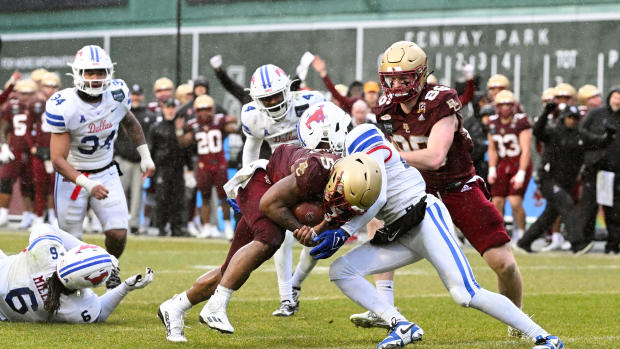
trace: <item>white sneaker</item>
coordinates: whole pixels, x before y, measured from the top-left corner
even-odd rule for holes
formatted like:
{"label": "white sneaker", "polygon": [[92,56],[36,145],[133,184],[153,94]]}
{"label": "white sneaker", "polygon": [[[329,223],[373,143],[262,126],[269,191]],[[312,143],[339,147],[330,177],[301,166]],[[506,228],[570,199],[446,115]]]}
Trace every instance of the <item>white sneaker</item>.
{"label": "white sneaker", "polygon": [[295,314],[298,310],[298,304],[293,302],[289,300],[284,300],[280,302],[280,304],[279,308],[275,310],[272,314],[272,316],[287,317],[289,317]]}
{"label": "white sneaker", "polygon": [[570,251],[572,246],[572,245],[570,241],[566,241],[562,244],[561,249],[563,251]]}
{"label": "white sneaker", "polygon": [[212,234],[212,229],[210,228],[210,224],[204,224],[201,229],[198,237],[201,238],[210,238]]}
{"label": "white sneaker", "polygon": [[350,316],[350,321],[357,326],[368,328],[376,327],[388,329],[392,328],[387,322],[373,312],[368,311],[358,314],[354,314]]}
{"label": "white sneaker", "polygon": [[218,239],[223,239],[225,238],[225,234],[218,229],[217,225],[212,225],[211,238]]}
{"label": "white sneaker", "polygon": [[174,306],[173,299],[178,295],[174,295],[172,298],[164,302],[159,306],[158,313],[158,317],[160,318],[166,329],[166,339],[171,342],[188,342],[184,334],[184,314],[186,313]]}
{"label": "white sneaker", "polygon": [[18,229],[23,230],[25,230],[29,228],[32,224],[33,220],[33,216],[32,212],[24,211],[22,214],[22,219],[20,224],[18,227]]}
{"label": "white sneaker", "polygon": [[383,341],[378,344],[377,348],[379,349],[396,348],[403,347],[412,342],[422,340],[424,332],[419,326],[412,322],[406,321],[400,321],[392,326],[392,330],[389,334]]}
{"label": "white sneaker", "polygon": [[6,208],[0,208],[0,227],[5,226],[8,224],[8,209]]}
{"label": "white sneaker", "polygon": [[206,302],[208,303],[204,306],[199,315],[199,322],[206,324],[209,328],[217,330],[225,334],[230,334],[234,333],[234,329],[228,320],[226,312],[224,308],[218,309],[210,302]]}
{"label": "white sneaker", "polygon": [[564,242],[564,238],[562,234],[558,232],[554,232],[552,235],[552,239],[550,244],[545,247],[541,249],[541,252],[547,252],[561,249],[562,246]]}
{"label": "white sneaker", "polygon": [[522,238],[524,233],[522,230],[516,228],[512,230],[512,235],[511,239],[510,244],[512,247],[515,247],[518,241]]}
{"label": "white sneaker", "polygon": [[201,234],[200,230],[198,229],[193,221],[189,221],[191,222],[188,222],[187,227],[188,233],[193,237],[199,237]]}
{"label": "white sneaker", "polygon": [[233,230],[231,222],[228,220],[223,222],[225,223],[225,226],[224,235],[227,240],[232,240],[234,235],[234,230]]}

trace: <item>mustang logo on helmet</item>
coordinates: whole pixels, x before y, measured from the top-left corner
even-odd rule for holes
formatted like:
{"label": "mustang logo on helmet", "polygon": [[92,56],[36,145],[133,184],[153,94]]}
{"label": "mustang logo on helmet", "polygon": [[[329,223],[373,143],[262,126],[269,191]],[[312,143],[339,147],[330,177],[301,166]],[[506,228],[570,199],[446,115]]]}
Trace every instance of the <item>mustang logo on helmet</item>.
{"label": "mustang logo on helmet", "polygon": [[311,123],[314,122],[320,123],[324,122],[325,118],[325,116],[323,110],[323,105],[322,105],[311,115],[310,115],[305,124],[308,129],[311,129]]}
{"label": "mustang logo on helmet", "polygon": [[84,277],[84,279],[90,281],[93,285],[94,286],[99,285],[102,281],[106,280],[106,278],[109,274],[109,272],[108,271],[104,271],[104,272],[99,275],[100,276],[92,277],[92,274],[88,276]]}

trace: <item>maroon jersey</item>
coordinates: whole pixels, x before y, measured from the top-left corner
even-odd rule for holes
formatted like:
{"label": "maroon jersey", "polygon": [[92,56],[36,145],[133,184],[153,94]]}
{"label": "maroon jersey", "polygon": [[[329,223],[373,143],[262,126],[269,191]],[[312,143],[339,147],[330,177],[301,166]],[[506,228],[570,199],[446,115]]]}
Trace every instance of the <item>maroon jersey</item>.
{"label": "maroon jersey", "polygon": [[431,129],[441,119],[455,114],[458,121],[458,129],[454,134],[454,139],[442,166],[436,171],[420,170],[429,190],[442,190],[454,183],[467,180],[474,176],[475,172],[470,154],[473,148],[473,143],[468,133],[463,127],[460,112],[461,104],[456,91],[446,86],[431,84],[427,84],[422,91],[418,100],[409,114],[405,114],[399,104],[394,104],[382,97],[377,107],[373,109],[378,123],[382,125],[386,135],[399,151],[412,151],[426,148]]}
{"label": "maroon jersey", "polygon": [[1,113],[3,122],[7,122],[9,126],[8,130],[8,143],[13,153],[29,153],[29,147],[26,138],[27,133],[29,133],[31,129],[27,126],[28,110],[27,106],[22,103],[20,103],[16,100],[12,100],[3,107]]}
{"label": "maroon jersey", "polygon": [[498,153],[499,160],[508,159],[512,161],[518,161],[521,154],[521,148],[519,142],[519,134],[524,130],[531,129],[531,124],[527,115],[522,113],[516,113],[509,122],[504,123],[497,114],[490,116],[488,128]]}
{"label": "maroon jersey", "polygon": [[208,167],[212,167],[212,165],[217,165],[226,164],[225,154],[223,148],[223,143],[225,132],[225,118],[223,114],[217,114],[209,120],[202,122],[195,118],[188,121],[185,126],[186,131],[193,131],[194,135],[194,140],[197,146],[198,161]]}
{"label": "maroon jersey", "polygon": [[45,102],[40,100],[36,100],[28,106],[28,117],[27,122],[28,128],[33,131],[28,133],[26,139],[29,147],[44,147],[49,148],[50,146],[51,131],[47,125],[43,123],[41,116],[45,111]]}
{"label": "maroon jersey", "polygon": [[331,153],[303,148],[299,146],[290,144],[285,144],[277,147],[269,160],[266,170],[268,176],[271,182],[274,183],[295,172],[296,182],[301,192],[305,194],[301,201],[322,201],[324,189],[327,184],[333,164],[341,157]]}

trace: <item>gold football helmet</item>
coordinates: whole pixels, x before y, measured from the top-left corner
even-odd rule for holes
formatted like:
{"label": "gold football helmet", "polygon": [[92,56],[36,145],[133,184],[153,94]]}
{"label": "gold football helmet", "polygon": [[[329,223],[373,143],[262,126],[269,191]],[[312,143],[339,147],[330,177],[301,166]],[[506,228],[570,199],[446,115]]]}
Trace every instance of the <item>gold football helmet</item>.
{"label": "gold football helmet", "polygon": [[[380,80],[386,95],[393,103],[404,103],[419,96],[426,83],[428,73],[427,58],[426,53],[415,43],[408,41],[400,41],[391,45],[383,54],[379,68],[379,72]],[[400,77],[407,76],[407,82],[403,81],[403,85],[395,87],[393,85],[396,76]]]}
{"label": "gold football helmet", "polygon": [[160,78],[155,81],[153,90],[156,92],[159,90],[170,90],[174,89],[174,86],[173,81],[166,77],[161,77],[163,78]]}
{"label": "gold football helmet", "polygon": [[501,90],[495,97],[494,101],[496,105],[503,104],[515,104],[516,100],[514,94],[509,90]]}
{"label": "gold football helmet", "polygon": [[16,83],[15,88],[15,89],[18,93],[27,94],[33,94],[37,92],[38,88],[37,83],[30,79],[26,79],[24,80],[20,80]]}
{"label": "gold football helmet", "polygon": [[38,68],[38,69],[33,70],[30,75],[30,79],[35,82],[35,83],[40,84],[43,77],[48,72],[46,69],[42,68]]}
{"label": "gold football helmet", "polygon": [[587,84],[578,89],[578,98],[580,105],[586,105],[588,100],[592,97],[599,95],[600,95],[600,92],[596,86],[589,84]]}
{"label": "gold football helmet", "polygon": [[61,80],[58,74],[53,72],[46,72],[41,79],[41,85],[49,87],[60,88],[61,82]]}
{"label": "gold football helmet", "polygon": [[177,100],[179,100],[181,104],[185,104],[187,102],[192,98],[191,93],[192,95],[193,91],[192,87],[188,84],[182,84],[177,87],[177,88],[175,92],[175,96]]}
{"label": "gold football helmet", "polygon": [[437,84],[438,82],[438,80],[434,74],[429,74],[427,78],[427,83],[433,84]]}
{"label": "gold football helmet", "polygon": [[543,91],[541,98],[542,102],[546,104],[552,102],[555,96],[555,89],[554,87],[550,87]]}
{"label": "gold football helmet", "polygon": [[560,83],[562,84],[558,84],[555,88],[555,96],[558,97],[568,97],[572,98],[576,95],[576,91],[574,87],[571,85],[567,83]]}
{"label": "gold football helmet", "polygon": [[381,172],[379,166],[374,159],[364,153],[355,153],[337,161],[334,165],[331,171],[329,180],[325,188],[323,201],[326,214],[330,221],[343,223],[349,220],[354,215],[359,215],[364,213],[378,198],[381,190],[382,182]]}
{"label": "gold football helmet", "polygon": [[507,89],[510,87],[510,83],[509,79],[505,76],[501,74],[496,74],[492,76],[491,76],[487,82],[487,89],[498,88],[503,89]]}
{"label": "gold football helmet", "polygon": [[201,95],[196,98],[193,104],[194,110],[211,108],[215,105],[213,98],[207,95]]}

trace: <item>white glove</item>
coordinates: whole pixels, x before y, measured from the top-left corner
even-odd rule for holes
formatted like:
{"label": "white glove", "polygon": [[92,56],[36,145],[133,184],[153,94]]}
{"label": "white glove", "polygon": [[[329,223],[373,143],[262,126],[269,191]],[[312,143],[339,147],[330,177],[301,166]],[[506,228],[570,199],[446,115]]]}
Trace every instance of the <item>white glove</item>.
{"label": "white glove", "polygon": [[127,287],[130,291],[143,288],[152,282],[154,277],[154,274],[151,268],[147,267],[144,275],[140,274],[135,275],[125,280],[124,282]]}
{"label": "white glove", "polygon": [[470,80],[473,79],[474,75],[474,66],[471,64],[467,64],[463,66],[463,73],[466,80]]}
{"label": "white glove", "polygon": [[222,65],[223,62],[222,57],[221,55],[217,55],[212,57],[211,57],[209,61],[213,69],[219,69]]}
{"label": "white glove", "polygon": [[92,180],[88,178],[83,174],[80,174],[76,179],[75,184],[83,188],[84,188],[90,195],[95,186],[102,185],[102,183],[96,180]]}
{"label": "white glove", "polygon": [[197,186],[197,182],[195,177],[193,171],[186,171],[184,174],[185,185],[187,188],[192,189],[196,187]]}
{"label": "white glove", "polygon": [[0,150],[0,162],[6,163],[15,159],[15,157],[7,143],[3,143]]}
{"label": "white glove", "polygon": [[146,173],[148,170],[156,168],[155,167],[155,165],[152,159],[147,144],[142,144],[144,145],[141,145],[136,148],[138,152],[141,157],[141,160],[140,165],[142,173]]}
{"label": "white glove", "polygon": [[308,69],[310,65],[313,61],[315,57],[314,55],[307,51],[301,56],[300,63],[297,67],[296,70],[297,75],[301,81],[305,81],[305,79],[307,75]]}

